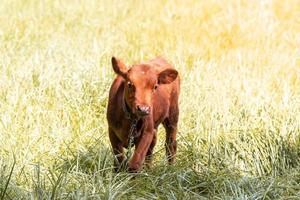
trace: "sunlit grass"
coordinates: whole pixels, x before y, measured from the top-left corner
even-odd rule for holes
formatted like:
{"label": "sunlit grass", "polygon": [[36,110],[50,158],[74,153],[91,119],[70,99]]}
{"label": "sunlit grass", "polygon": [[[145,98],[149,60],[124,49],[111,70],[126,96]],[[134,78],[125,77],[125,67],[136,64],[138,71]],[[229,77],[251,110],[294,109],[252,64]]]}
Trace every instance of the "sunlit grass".
{"label": "sunlit grass", "polygon": [[[11,199],[21,198],[26,199],[127,199],[143,198],[148,199],[260,199],[300,198],[300,135],[300,0],[280,0],[248,1],[239,0],[221,1],[159,1],[104,1],[15,0],[0,3],[0,198]],[[112,173],[112,155],[108,138],[105,114],[109,87],[114,77],[110,62],[113,55],[130,64],[160,55],[173,63],[181,74],[180,125],[178,136],[178,148],[177,163],[173,166],[166,165],[164,154],[164,130],[160,130],[158,144],[155,149],[155,163],[153,167],[136,175]]]}

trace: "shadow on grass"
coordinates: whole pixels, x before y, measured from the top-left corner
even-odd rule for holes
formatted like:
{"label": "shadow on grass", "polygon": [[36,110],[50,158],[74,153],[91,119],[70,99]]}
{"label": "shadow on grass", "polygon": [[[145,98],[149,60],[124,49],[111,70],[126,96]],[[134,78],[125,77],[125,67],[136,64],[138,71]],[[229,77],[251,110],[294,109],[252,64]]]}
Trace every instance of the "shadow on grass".
{"label": "shadow on grass", "polygon": [[124,173],[117,174],[113,173],[113,157],[110,149],[100,139],[85,146],[80,151],[76,151],[69,149],[65,157],[59,158],[55,164],[43,170],[40,166],[36,166],[35,175],[33,179],[33,186],[34,190],[31,194],[34,198],[41,199],[94,199],[92,198],[101,199],[114,199],[125,194],[127,190],[128,183],[130,179],[130,175]]}
{"label": "shadow on grass", "polygon": [[[145,169],[141,172],[136,174],[130,174],[125,172],[117,173],[113,173],[113,156],[111,150],[99,140],[85,148],[85,151],[77,152],[70,152],[70,157],[66,158],[56,171],[63,171],[65,180],[60,183],[55,195],[57,197],[83,198],[86,196],[94,198],[107,199],[134,199],[138,198],[151,199],[264,199],[276,199],[284,197],[299,197],[300,183],[294,178],[299,176],[299,159],[294,157],[299,154],[299,146],[279,137],[272,137],[271,133],[246,134],[242,133],[238,133],[236,138],[229,140],[221,137],[211,145],[203,140],[195,141],[192,143],[181,138],[179,141],[179,151],[177,155],[177,162],[172,166],[168,165],[164,159],[158,159],[150,169]],[[257,145],[250,145],[251,141],[255,141]],[[250,169],[250,172],[244,169]]]}
{"label": "shadow on grass", "polygon": [[[29,177],[30,181],[30,191],[18,191],[13,183],[9,184],[6,190],[8,192],[5,197],[9,199],[15,199],[19,197],[29,199],[148,199],[271,199],[300,197],[300,181],[299,165],[296,165],[295,158],[292,163],[283,165],[290,157],[296,155],[298,146],[290,145],[283,141],[270,137],[261,144],[251,148],[255,150],[265,152],[261,157],[253,157],[253,152],[249,151],[246,144],[253,139],[250,135],[245,138],[237,138],[231,141],[221,139],[212,146],[203,140],[190,142],[184,138],[179,139],[179,150],[176,163],[171,166],[167,164],[165,159],[158,158],[152,167],[136,174],[130,174],[125,172],[113,173],[113,155],[109,146],[100,139],[84,146],[80,152],[69,149],[65,157],[57,159],[57,163],[45,169],[37,165],[33,176]],[[269,171],[261,175],[248,173],[234,165],[240,163],[235,159],[240,159],[243,164],[252,167],[281,170],[279,174]],[[279,158],[285,156],[282,160],[271,159],[272,162],[267,162],[255,165],[259,161],[270,157]],[[267,144],[273,146],[276,141],[278,151],[272,150]],[[9,178],[10,171],[7,169],[4,177]],[[5,184],[1,184],[1,191],[5,188]],[[241,148],[238,150],[234,144]],[[244,137],[244,134],[238,137]]]}
{"label": "shadow on grass", "polygon": [[57,166],[60,170],[67,171],[71,171],[83,173],[87,174],[100,173],[98,174],[104,176],[108,173],[106,172],[111,172],[113,169],[113,156],[112,158],[111,148],[108,148],[106,144],[105,146],[99,138],[98,140],[93,143],[88,145],[82,150],[78,151],[70,150],[66,153],[70,156],[63,158],[61,158],[62,162]]}

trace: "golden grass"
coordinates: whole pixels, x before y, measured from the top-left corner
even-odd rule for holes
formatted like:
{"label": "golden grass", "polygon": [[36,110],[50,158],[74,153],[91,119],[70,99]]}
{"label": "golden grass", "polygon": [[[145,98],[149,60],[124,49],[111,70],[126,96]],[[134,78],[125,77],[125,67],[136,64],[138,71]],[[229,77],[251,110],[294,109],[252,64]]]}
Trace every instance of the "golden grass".
{"label": "golden grass", "polygon": [[[146,1],[68,0],[64,1],[56,0],[1,1],[0,8],[0,160],[5,166],[15,156],[17,164],[14,173],[14,180],[20,187],[31,191],[32,187],[30,177],[35,175],[36,164],[46,171],[62,161],[77,156],[82,152],[88,152],[91,145],[98,144],[96,148],[109,149],[105,116],[108,88],[114,76],[111,68],[110,59],[112,55],[119,57],[129,64],[161,55],[171,62],[180,72],[182,78],[179,144],[179,161],[185,159],[192,147],[195,156],[188,159],[204,159],[200,163],[193,165],[193,169],[201,172],[202,163],[215,162],[215,156],[222,157],[228,166],[240,168],[247,175],[263,175],[272,173],[274,163],[283,158],[277,155],[285,143],[299,153],[300,98],[300,0],[283,1],[279,0],[232,0],[228,1],[214,0],[210,1],[180,0],[174,1],[160,0]],[[159,132],[161,141],[156,148],[156,161],[163,160],[163,132]],[[298,162],[299,158],[287,157],[288,164]],[[270,139],[270,144],[264,144],[266,137]]]}

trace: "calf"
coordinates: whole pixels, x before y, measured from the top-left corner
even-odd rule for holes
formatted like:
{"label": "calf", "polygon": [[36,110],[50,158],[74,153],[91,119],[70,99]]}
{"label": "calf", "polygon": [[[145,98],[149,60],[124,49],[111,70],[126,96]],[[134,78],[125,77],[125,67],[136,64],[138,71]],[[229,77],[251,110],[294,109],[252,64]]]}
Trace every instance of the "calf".
{"label": "calf", "polygon": [[157,137],[157,127],[162,123],[166,131],[166,152],[168,161],[171,165],[174,161],[177,147],[176,140],[177,127],[179,111],[178,102],[180,83],[178,73],[167,61],[162,58],[157,58],[144,63],[134,65],[129,68],[118,59],[112,57],[112,66],[114,71],[117,75],[110,89],[107,113],[107,117],[109,129],[109,138],[116,158],[115,163],[116,170],[119,170],[125,158],[123,148],[131,148],[131,144],[135,146],[135,150],[128,164],[128,170],[131,172],[136,172],[140,170],[144,162],[151,164],[153,149],[156,143]]}

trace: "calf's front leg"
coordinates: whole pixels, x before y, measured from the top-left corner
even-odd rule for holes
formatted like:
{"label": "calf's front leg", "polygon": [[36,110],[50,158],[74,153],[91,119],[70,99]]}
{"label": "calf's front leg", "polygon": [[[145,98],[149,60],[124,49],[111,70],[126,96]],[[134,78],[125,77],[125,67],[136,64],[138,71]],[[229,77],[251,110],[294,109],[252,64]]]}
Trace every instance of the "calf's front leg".
{"label": "calf's front leg", "polygon": [[133,156],[129,162],[128,167],[129,172],[136,172],[140,170],[145,160],[146,155],[151,144],[153,140],[154,134],[153,124],[147,124],[145,129],[141,136],[139,137],[141,137],[138,143],[134,153]]}
{"label": "calf's front leg", "polygon": [[146,154],[145,163],[147,167],[151,167],[152,163],[153,151],[157,141],[157,131],[158,130],[154,129],[153,134],[153,138],[148,150]]}
{"label": "calf's front leg", "polygon": [[115,134],[115,133],[110,127],[109,129],[109,137],[113,150],[113,152],[115,156],[114,162],[115,170],[116,172],[120,171],[121,168],[124,163],[125,158],[124,153],[122,142],[119,140]]}

